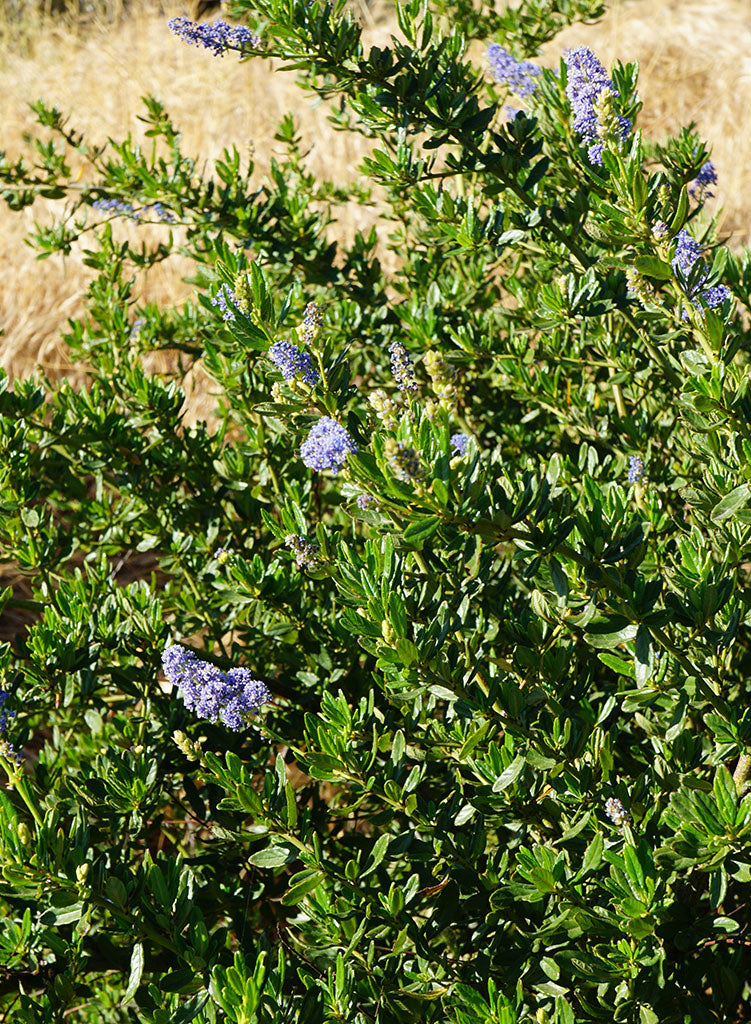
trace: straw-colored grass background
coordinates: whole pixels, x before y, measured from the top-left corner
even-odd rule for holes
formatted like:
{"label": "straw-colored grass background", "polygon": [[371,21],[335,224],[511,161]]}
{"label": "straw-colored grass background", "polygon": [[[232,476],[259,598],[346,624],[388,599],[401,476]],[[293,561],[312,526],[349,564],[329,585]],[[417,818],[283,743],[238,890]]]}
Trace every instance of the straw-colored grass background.
{"label": "straw-colored grass background", "polygon": [[[253,148],[258,175],[263,174],[274,148],[274,129],[282,113],[293,109],[311,149],[310,165],[335,178],[353,175],[366,144],[330,130],[323,110],[311,110],[310,99],[295,87],[291,76],[273,72],[263,60],[240,65],[231,55],[221,59],[176,40],[166,28],[166,18],[143,0],[141,8],[116,24],[89,26],[85,33],[74,26],[49,21],[29,33],[27,45],[6,42],[0,52],[0,119],[3,147],[11,157],[24,149],[23,136],[34,122],[27,103],[41,97],[59,107],[93,142],[141,132],[139,96],[149,92],[160,98],[183,131],[185,151],[211,159],[227,144]],[[640,125],[649,136],[658,139],[694,119],[711,147],[721,182],[711,208],[722,209],[721,227],[738,247],[751,237],[751,135],[745,118],[751,105],[751,6],[745,0],[620,0],[599,25],[574,27],[556,40],[542,60],[555,62],[564,47],[581,43],[592,46],[604,62],[638,59],[641,66],[640,91],[644,104]],[[23,241],[34,220],[45,221],[51,213],[42,201],[19,215],[0,207],[0,328],[0,363],[13,374],[27,373],[40,363],[52,376],[72,372],[60,336],[67,318],[80,313],[88,274],[79,254],[39,261]],[[181,278],[188,268],[177,258],[153,270],[145,288],[149,298],[170,303],[191,294]],[[393,27],[387,4],[364,6],[360,11],[370,41],[383,42]],[[364,225],[367,214],[350,212],[341,226],[343,233]],[[167,15],[187,13],[178,0]]]}

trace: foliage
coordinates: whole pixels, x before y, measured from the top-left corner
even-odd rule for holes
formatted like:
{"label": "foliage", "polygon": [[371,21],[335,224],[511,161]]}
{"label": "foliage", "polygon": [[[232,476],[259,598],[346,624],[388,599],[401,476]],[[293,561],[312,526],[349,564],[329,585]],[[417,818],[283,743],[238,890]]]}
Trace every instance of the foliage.
{"label": "foliage", "polygon": [[[525,115],[504,116],[505,87],[468,56],[468,42],[487,33],[525,60],[564,23],[600,14],[596,0],[539,0],[506,10],[407,0],[398,7],[400,38],[365,52],[358,23],[339,0],[236,0],[233,10],[262,40],[248,60],[277,58],[329,106],[336,126],[375,140],[355,184],[313,178],[294,122],[284,117],[277,138],[284,153],[263,183],[233,146],[211,169],[183,151],[179,131],[155,97],[144,101],[149,149],[129,139],[96,147],[41,102],[34,156],[0,164],[2,197],[20,211],[41,194],[64,202],[59,221],[33,235],[42,258],[84,245],[93,276],[84,320],[71,322],[67,344],[90,369],[87,387],[5,378],[0,395],[0,559],[24,585],[4,588],[0,601],[20,624],[2,650],[7,788],[0,796],[0,1010],[13,1022],[375,1022],[707,1022],[751,1019],[747,930],[751,851],[749,664],[751,504],[748,311],[751,261],[717,245],[693,181],[709,155],[691,128],[657,146],[638,133],[637,67],[619,64],[593,101],[590,135],[574,131],[567,63],[539,75]],[[267,684],[274,698],[238,732],[189,712],[161,672],[162,651],[173,643],[197,655],[218,687],[242,667]],[[193,260],[196,302],[161,309],[136,300],[139,276],[177,252]],[[211,421],[189,422],[183,384],[200,366],[216,391]],[[378,228],[335,243],[337,210],[350,202],[378,209]],[[123,216],[158,224],[162,242],[136,245],[118,230]],[[89,163],[83,185],[70,179],[72,149]],[[676,258],[676,240],[691,237],[705,255]],[[155,351],[172,354],[171,373],[149,371]],[[300,457],[312,428],[320,473]]]}

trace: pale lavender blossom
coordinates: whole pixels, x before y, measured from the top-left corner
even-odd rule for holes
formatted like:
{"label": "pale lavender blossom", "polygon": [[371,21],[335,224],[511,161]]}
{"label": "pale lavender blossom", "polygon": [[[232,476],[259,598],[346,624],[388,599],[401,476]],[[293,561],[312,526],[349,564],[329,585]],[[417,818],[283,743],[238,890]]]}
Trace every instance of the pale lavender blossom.
{"label": "pale lavender blossom", "polygon": [[497,43],[493,43],[488,47],[487,54],[490,69],[496,80],[507,85],[510,91],[516,95],[523,98],[530,96],[537,90],[538,84],[534,79],[541,74],[541,68],[526,60],[518,61],[505,49]]}
{"label": "pale lavender blossom", "polygon": [[345,428],[337,421],[329,417],[323,417],[312,427],[306,440],[301,446],[300,454],[306,467],[319,471],[329,469],[335,474],[345,464],[348,453],[356,453],[357,447]]}
{"label": "pale lavender blossom", "polygon": [[[672,263],[674,271],[680,270],[684,278],[688,279],[695,263],[702,255],[703,251],[701,245],[683,228],[675,237],[676,247]],[[725,300],[731,296],[730,289],[724,285],[717,285],[702,290],[702,286],[708,275],[706,271],[692,287],[688,296],[693,305],[697,305],[696,299],[699,295],[706,306],[712,308],[722,305]]]}
{"label": "pale lavender blossom", "polygon": [[285,380],[290,381],[299,375],[305,383],[312,385],[319,379],[319,375],[313,365],[310,354],[302,350],[289,341],[278,341],[273,344],[268,351],[268,355],[281,372]]}
{"label": "pale lavender blossom", "polygon": [[[588,155],[591,163],[601,165],[604,144],[602,119],[598,114],[598,101],[602,102],[602,94],[609,92],[614,99],[620,94],[595,54],[587,47],[582,46],[567,51],[564,55],[567,71],[566,94],[574,115],[573,128],[588,146]],[[633,126],[628,118],[616,117],[616,129],[622,141]]]}
{"label": "pale lavender blossom", "polygon": [[710,190],[712,185],[716,185],[718,180],[715,166],[711,160],[707,160],[701,167],[694,182],[689,189],[689,194],[698,201],[703,201],[707,198],[710,198],[715,194]]}
{"label": "pale lavender blossom", "polygon": [[456,433],[451,436],[450,441],[454,454],[461,456],[465,456],[469,443],[470,439],[468,435],[463,433]]}
{"label": "pale lavender blossom", "polygon": [[223,56],[229,49],[243,53],[257,49],[261,43],[260,37],[245,26],[233,26],[222,20],[211,23],[197,23],[185,17],[178,17],[170,20],[167,25],[173,33],[187,43],[208,49],[216,55]]}
{"label": "pale lavender blossom", "polygon": [[244,668],[233,668],[225,672],[214,665],[200,659],[192,652],[178,645],[169,645],[162,654],[162,662],[165,675],[171,684],[177,687],[187,709],[213,723],[220,722],[233,731],[239,731],[248,724],[249,716],[259,710],[262,705],[272,700],[271,694],[264,683],[253,678],[249,670]]}

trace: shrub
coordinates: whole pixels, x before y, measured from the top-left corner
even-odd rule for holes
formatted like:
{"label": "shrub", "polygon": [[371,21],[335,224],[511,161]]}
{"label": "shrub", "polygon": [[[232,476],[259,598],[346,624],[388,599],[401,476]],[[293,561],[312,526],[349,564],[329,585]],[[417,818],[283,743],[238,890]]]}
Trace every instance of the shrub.
{"label": "shrub", "polygon": [[[534,0],[512,9],[407,0],[398,7],[400,38],[365,52],[358,23],[339,0],[235,0],[242,27],[175,25],[164,46],[188,41],[297,69],[299,86],[328,103],[336,127],[372,138],[372,151],[352,184],[312,177],[292,118],[282,119],[277,138],[285,154],[262,184],[234,147],[209,170],[182,149],[179,131],[156,98],[144,101],[151,149],[127,140],[95,147],[41,102],[34,159],[0,164],[4,200],[19,210],[41,195],[66,202],[57,222],[34,233],[42,257],[84,244],[93,275],[84,320],[71,322],[66,343],[90,372],[83,389],[36,379],[4,381],[0,402],[0,555],[16,581],[1,596],[13,628],[3,649],[2,760],[10,787],[0,795],[0,1010],[13,1022],[454,1022],[702,1022],[750,1020],[748,910],[751,857],[749,618],[751,406],[748,394],[750,258],[718,246],[703,204],[715,174],[692,128],[658,146],[641,138],[634,64],[604,69],[588,49],[573,49],[553,71],[533,58],[563,24],[601,14],[597,0]],[[138,302],[139,277],[177,251],[193,259],[196,301],[173,309]],[[187,421],[182,383],[200,365],[216,392],[210,421]],[[371,206],[374,226],[348,244],[334,240],[338,208]],[[121,219],[160,224],[158,245],[123,240]],[[83,185],[70,181],[70,150],[89,161]],[[473,40],[492,41],[487,65],[466,55]],[[148,372],[152,352],[170,354],[171,373]]]}

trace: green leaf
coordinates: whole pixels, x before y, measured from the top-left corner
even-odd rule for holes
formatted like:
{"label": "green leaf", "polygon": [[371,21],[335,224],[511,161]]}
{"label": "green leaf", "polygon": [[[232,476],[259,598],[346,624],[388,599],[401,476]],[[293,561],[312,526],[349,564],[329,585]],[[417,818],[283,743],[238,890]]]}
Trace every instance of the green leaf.
{"label": "green leaf", "polygon": [[648,894],[645,885],[645,873],[639,856],[635,848],[628,844],[626,844],[623,851],[623,856],[627,875],[632,886],[636,891],[640,898],[644,900],[648,900]]}
{"label": "green leaf", "polygon": [[577,880],[582,878],[596,870],[602,862],[602,858],[604,847],[604,841],[601,833],[596,833],[586,851],[581,870],[577,876]]}
{"label": "green leaf", "polygon": [[406,748],[406,743],[403,731],[399,729],[394,736],[391,755],[392,763],[396,765],[402,761]]}
{"label": "green leaf", "polygon": [[317,869],[306,869],[294,875],[290,880],[289,888],[282,898],[281,903],[286,906],[290,906],[295,905],[302,901],[305,895],[314,889],[324,881],[326,876],[323,872]]}
{"label": "green leaf", "polygon": [[634,266],[637,271],[646,276],[659,280],[671,280],[674,276],[672,267],[658,258],[653,256],[639,256],[634,259]]}
{"label": "green leaf", "polygon": [[492,787],[492,791],[496,793],[501,792],[510,787],[519,777],[526,763],[526,759],[524,755],[518,754],[511,763],[496,779]]}
{"label": "green leaf", "polygon": [[84,903],[79,901],[70,905],[60,908],[50,907],[41,915],[39,919],[42,924],[60,926],[74,923],[80,920],[83,915]]}
{"label": "green leaf", "polygon": [[360,878],[364,877],[376,869],[384,859],[387,850],[392,838],[389,834],[385,833],[377,839],[369,855],[364,869],[361,873]]}
{"label": "green leaf", "polygon": [[585,636],[588,643],[595,648],[610,649],[635,638],[638,626],[630,622],[623,616],[613,615],[604,619],[594,620],[587,625],[585,632]]}
{"label": "green leaf", "polygon": [[711,513],[711,517],[714,522],[719,522],[723,521],[731,516],[746,505],[751,497],[751,487],[747,484],[742,484],[735,488],[715,505]]}
{"label": "green leaf", "polygon": [[408,667],[420,661],[420,652],[413,642],[405,638],[400,638],[396,640],[396,649],[403,665]]}
{"label": "green leaf", "polygon": [[441,521],[438,516],[433,516],[416,521],[408,526],[404,532],[404,541],[411,546],[420,549],[425,541],[435,533],[439,526]]}
{"label": "green leaf", "polygon": [[126,1003],[133,998],[140,984],[144,966],[144,952],[142,943],[139,942],[134,945],[131,956],[130,965],[130,973],[128,983],[122,998],[122,1003]]}
{"label": "green leaf", "polygon": [[729,771],[724,766],[720,766],[715,775],[713,788],[720,815],[728,825],[735,825],[737,811],[738,797],[734,781]]}
{"label": "green leaf", "polygon": [[290,858],[290,852],[285,848],[271,846],[257,852],[249,857],[249,862],[255,866],[263,868],[272,868],[279,867],[287,863]]}
{"label": "green leaf", "polygon": [[170,972],[161,978],[157,985],[162,992],[170,992],[193,991],[202,985],[200,976],[196,976],[194,970],[183,968]]}
{"label": "green leaf", "polygon": [[632,678],[634,677],[634,663],[609,653],[601,653],[597,656],[602,662],[618,674]]}
{"label": "green leaf", "polygon": [[126,886],[115,876],[111,876],[107,881],[105,887],[105,892],[108,898],[120,907],[125,908],[128,900]]}

